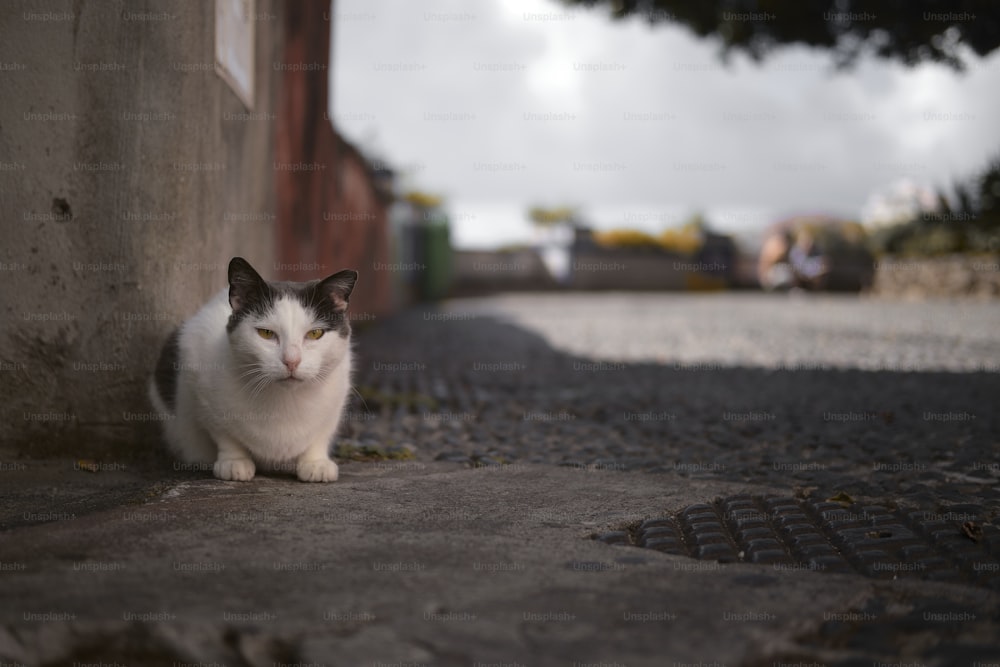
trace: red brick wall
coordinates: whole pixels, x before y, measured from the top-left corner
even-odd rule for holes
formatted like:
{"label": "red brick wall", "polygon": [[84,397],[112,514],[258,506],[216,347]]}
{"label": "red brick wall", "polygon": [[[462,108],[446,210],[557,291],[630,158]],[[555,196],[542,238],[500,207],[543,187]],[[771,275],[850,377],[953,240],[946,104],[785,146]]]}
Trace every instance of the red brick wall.
{"label": "red brick wall", "polygon": [[385,313],[391,308],[390,272],[373,270],[375,264],[389,262],[388,203],[378,190],[365,159],[335,132],[327,117],[331,9],[327,0],[298,0],[283,4],[285,33],[284,70],[279,95],[274,168],[277,196],[276,278],[302,280],[321,277],[345,268],[354,268],[361,274],[350,303],[353,313]]}

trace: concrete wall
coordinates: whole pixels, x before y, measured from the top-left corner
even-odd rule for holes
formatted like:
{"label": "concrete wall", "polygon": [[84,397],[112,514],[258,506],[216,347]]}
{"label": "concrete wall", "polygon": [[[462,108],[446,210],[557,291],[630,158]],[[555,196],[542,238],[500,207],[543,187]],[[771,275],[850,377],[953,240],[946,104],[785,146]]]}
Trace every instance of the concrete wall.
{"label": "concrete wall", "polygon": [[273,263],[275,213],[273,137],[282,36],[280,11],[271,0],[256,0],[256,98],[252,116],[214,69],[214,2],[147,2],[90,1],[37,3],[30,0],[0,4],[0,201],[2,318],[0,322],[0,444],[27,454],[69,453],[95,455],[152,449],[151,429],[135,417],[149,414],[145,384],[163,339],[175,325],[194,312],[209,295],[225,286],[227,259],[238,253],[265,270]]}

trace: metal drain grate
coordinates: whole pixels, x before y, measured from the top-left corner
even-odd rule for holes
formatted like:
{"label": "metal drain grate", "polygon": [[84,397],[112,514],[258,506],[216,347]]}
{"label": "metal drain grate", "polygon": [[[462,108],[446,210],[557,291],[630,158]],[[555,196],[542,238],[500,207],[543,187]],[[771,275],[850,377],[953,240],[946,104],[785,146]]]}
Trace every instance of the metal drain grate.
{"label": "metal drain grate", "polygon": [[921,511],[891,510],[881,506],[805,500],[788,497],[733,496],[705,504],[692,505],[673,515],[646,520],[634,529],[608,532],[596,538],[611,544],[632,545],[703,560],[771,564],[777,569],[803,569],[821,572],[857,572],[870,577],[891,578],[899,576],[970,583],[1000,589],[1000,529],[985,523],[972,512],[950,511],[944,515]]}

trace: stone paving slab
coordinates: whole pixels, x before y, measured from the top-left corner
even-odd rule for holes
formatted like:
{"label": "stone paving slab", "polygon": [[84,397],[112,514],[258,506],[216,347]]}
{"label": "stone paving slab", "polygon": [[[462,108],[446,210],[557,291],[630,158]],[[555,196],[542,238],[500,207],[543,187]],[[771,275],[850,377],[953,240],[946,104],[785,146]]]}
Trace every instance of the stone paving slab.
{"label": "stone paving slab", "polygon": [[[822,574],[761,564],[722,564],[603,543],[593,537],[618,526],[681,510],[693,500],[776,492],[773,488],[683,478],[666,474],[635,475],[523,464],[492,469],[466,469],[456,464],[347,463],[338,484],[309,486],[283,477],[263,477],[246,484],[201,479],[179,483],[145,504],[5,531],[0,542],[4,603],[0,612],[0,660],[24,664],[63,664],[113,658],[125,666],[217,661],[229,665],[271,665],[276,662],[355,665],[401,662],[422,665],[617,663],[627,665],[702,664],[766,664],[793,656],[839,665],[851,660],[918,659],[926,665],[954,664],[938,646],[984,661],[998,654],[1000,601],[995,593],[967,586],[900,580],[878,581],[854,574]],[[937,635],[935,644],[913,641],[920,633]]]}
{"label": "stone paving slab", "polygon": [[31,459],[18,457],[17,453],[0,449],[0,531],[13,528],[76,518],[97,511],[140,504],[150,497],[156,496],[174,480],[184,479],[171,471],[171,462],[152,451],[141,461],[100,461],[76,458]]}

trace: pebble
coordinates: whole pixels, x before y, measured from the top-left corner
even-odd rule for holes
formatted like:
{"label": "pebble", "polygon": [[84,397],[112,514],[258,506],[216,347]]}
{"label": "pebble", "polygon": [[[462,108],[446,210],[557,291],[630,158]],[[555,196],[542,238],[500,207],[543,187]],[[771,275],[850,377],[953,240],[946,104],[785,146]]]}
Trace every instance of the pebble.
{"label": "pebble", "polygon": [[[412,406],[396,417],[397,401],[375,406],[378,419],[351,420],[344,433],[360,445],[392,442],[418,459],[485,465],[530,462],[604,472],[644,473],[767,485],[779,488],[814,487],[812,498],[827,498],[841,490],[856,498],[926,507],[941,499],[980,506],[987,513],[1000,513],[1000,487],[991,476],[975,472],[990,483],[972,484],[967,479],[989,451],[1000,425],[993,401],[1000,386],[996,373],[948,373],[995,364],[1000,355],[1000,310],[991,304],[883,303],[826,295],[797,300],[792,314],[787,300],[751,295],[585,295],[521,295],[461,302],[476,305],[477,318],[442,323],[423,320],[421,310],[408,311],[357,334],[357,386],[408,395],[432,392],[438,403],[425,416]],[[373,361],[400,360],[424,364],[426,371],[410,374],[375,371]],[[927,419],[925,413],[956,411],[977,417],[958,421]],[[914,372],[900,373],[879,369],[895,360],[917,365]],[[795,364],[827,366],[822,369],[796,369]],[[920,336],[886,335],[920,330]],[[824,346],[811,343],[822,331]],[[487,362],[505,370],[482,370]]]}
{"label": "pebble", "polygon": [[461,453],[447,452],[436,455],[434,460],[439,461],[463,463],[472,463],[472,459],[467,455]]}

